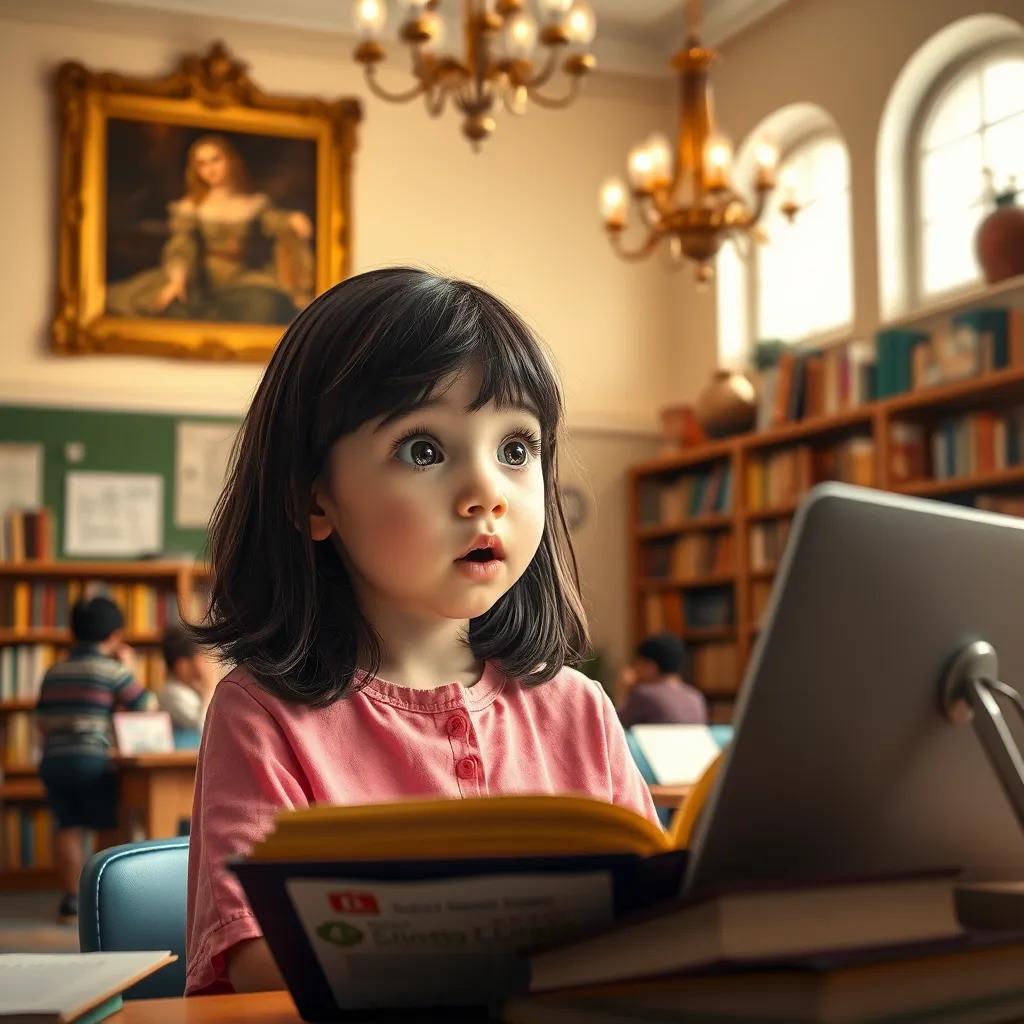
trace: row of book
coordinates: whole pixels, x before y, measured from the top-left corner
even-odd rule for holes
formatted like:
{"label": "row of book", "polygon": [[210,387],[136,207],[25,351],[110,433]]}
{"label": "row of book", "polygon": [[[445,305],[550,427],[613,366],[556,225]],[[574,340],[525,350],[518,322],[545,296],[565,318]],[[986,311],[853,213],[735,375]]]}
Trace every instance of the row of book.
{"label": "row of book", "polygon": [[864,486],[873,486],[875,479],[875,446],[872,438],[857,436],[829,446],[796,445],[778,449],[749,461],[746,468],[746,505],[749,512],[786,506],[796,501],[815,484],[827,480],[837,480]]}
{"label": "row of book", "polygon": [[684,635],[691,629],[731,627],[735,622],[735,617],[732,587],[712,587],[688,592],[672,591],[648,592],[644,598],[644,634],[649,635],[664,632],[669,632]]}
{"label": "row of book", "polygon": [[1024,516],[1024,496],[1017,494],[979,494],[974,497],[974,506],[982,510],[996,512],[1007,515]]}
{"label": "row of book", "polygon": [[124,615],[126,628],[130,632],[158,632],[179,619],[177,595],[174,587],[159,587],[145,583],[118,583],[101,580],[72,580],[64,581],[43,581],[11,580],[0,584],[0,627],[20,630],[69,628],[72,608],[77,600],[102,595],[108,597],[118,605]]}
{"label": "row of book", "polygon": [[3,737],[2,754],[3,772],[22,771],[28,768],[34,768],[38,765],[41,754],[41,736],[36,726],[31,712],[13,712],[5,715],[5,721],[0,723]]}
{"label": "row of book", "polygon": [[762,369],[759,375],[759,391],[756,427],[758,431],[766,431],[783,424],[809,418],[832,415],[864,404],[874,399],[875,354],[870,342],[854,341],[819,351],[798,353],[790,351],[783,352],[775,365]]}
{"label": "row of book", "polygon": [[3,841],[0,851],[0,870],[11,871],[35,868],[46,869],[55,867],[54,850],[54,821],[50,811],[45,805],[6,806],[2,809]]}
{"label": "row of book", "polygon": [[5,514],[0,539],[0,562],[52,561],[54,557],[53,529],[53,515],[49,508],[30,509],[11,509]]}
{"label": "row of book", "polygon": [[902,328],[883,329],[876,333],[876,356],[877,370],[876,397],[883,398],[965,379],[1012,366],[1024,366],[1024,309],[994,307],[962,311],[933,331]]}
{"label": "row of book", "polygon": [[732,507],[732,477],[730,465],[724,460],[703,471],[685,474],[667,482],[649,479],[641,482],[639,490],[639,523],[644,526],[672,525],[695,517],[716,514],[728,514]]}
{"label": "row of book", "polygon": [[779,563],[790,533],[791,520],[787,518],[751,524],[749,536],[748,560],[750,571],[762,571],[774,569]]}
{"label": "row of book", "polygon": [[791,422],[831,415],[877,400],[976,376],[1013,366],[1024,366],[1024,308],[990,307],[962,311],[933,331],[905,328],[885,328],[876,332],[874,341],[856,340],[822,350],[781,352],[774,365],[760,369],[756,430],[763,431]]}
{"label": "row of book", "polygon": [[929,430],[922,424],[909,422],[894,423],[890,433],[890,478],[898,484],[930,477],[939,480],[996,472],[1021,464],[1024,459],[1024,406],[1001,411],[979,410],[941,420]]}
{"label": "row of book", "polygon": [[674,540],[649,543],[643,547],[641,572],[650,579],[669,579],[682,582],[698,580],[708,576],[727,574],[733,571],[734,557],[732,532],[728,530],[717,530],[706,532],[687,534]]}
{"label": "row of book", "polygon": [[[33,644],[16,644],[0,646],[0,702],[18,700],[33,700],[37,698],[44,673],[59,657],[58,646],[48,643]],[[139,681],[148,688],[158,692],[166,681],[167,671],[162,651],[158,649],[136,650],[134,672]]]}

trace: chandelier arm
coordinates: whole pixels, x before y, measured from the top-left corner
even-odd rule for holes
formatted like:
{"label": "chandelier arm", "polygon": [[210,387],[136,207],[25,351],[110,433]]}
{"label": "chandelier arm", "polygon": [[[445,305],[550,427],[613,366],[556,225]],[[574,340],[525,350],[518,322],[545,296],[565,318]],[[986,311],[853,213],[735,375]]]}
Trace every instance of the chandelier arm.
{"label": "chandelier arm", "polygon": [[634,262],[646,258],[658,245],[662,236],[661,232],[655,228],[648,232],[647,238],[636,249],[628,249],[622,244],[621,231],[613,231],[609,233],[612,246],[617,255],[627,261]]}
{"label": "chandelier arm", "polygon": [[378,97],[387,101],[396,103],[407,102],[428,91],[429,86],[426,81],[420,80],[417,85],[403,92],[394,93],[380,85],[376,77],[375,67],[371,65],[365,68],[365,78],[372,93]]}
{"label": "chandelier arm", "polygon": [[570,105],[579,95],[580,83],[580,76],[573,76],[571,80],[571,87],[569,93],[561,97],[555,98],[546,97],[528,86],[528,94],[531,100],[543,109],[562,109]]}
{"label": "chandelier arm", "polygon": [[548,53],[545,61],[543,65],[537,73],[531,77],[523,80],[520,84],[524,85],[529,90],[541,87],[549,81],[557,68],[559,55],[558,47],[553,46],[548,48]]}
{"label": "chandelier arm", "polygon": [[425,92],[425,103],[428,114],[432,117],[437,117],[441,115],[445,107],[448,96],[449,90],[443,86],[433,82]]}

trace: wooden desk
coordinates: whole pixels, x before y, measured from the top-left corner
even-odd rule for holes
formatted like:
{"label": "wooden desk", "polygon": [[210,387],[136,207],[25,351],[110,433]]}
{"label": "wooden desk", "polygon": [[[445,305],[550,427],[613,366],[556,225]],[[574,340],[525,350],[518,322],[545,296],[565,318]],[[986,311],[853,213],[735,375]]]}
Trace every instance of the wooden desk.
{"label": "wooden desk", "polygon": [[[122,1010],[106,1019],[112,1024],[303,1024],[288,992],[277,991],[247,994],[127,1001]],[[364,1019],[369,1024],[374,1018],[372,1011],[368,1011]],[[439,1017],[436,1024],[445,1024],[446,1018]],[[481,1024],[487,1024],[488,1018],[481,1015]]]}
{"label": "wooden desk", "polygon": [[198,752],[194,750],[178,750],[160,754],[116,755],[115,762],[119,767],[121,779],[120,785],[118,842],[133,842],[145,839],[173,837],[177,835],[179,820],[190,818]]}
{"label": "wooden desk", "polygon": [[693,786],[688,785],[660,785],[651,783],[649,787],[654,802],[657,807],[665,807],[675,810],[680,808]]}

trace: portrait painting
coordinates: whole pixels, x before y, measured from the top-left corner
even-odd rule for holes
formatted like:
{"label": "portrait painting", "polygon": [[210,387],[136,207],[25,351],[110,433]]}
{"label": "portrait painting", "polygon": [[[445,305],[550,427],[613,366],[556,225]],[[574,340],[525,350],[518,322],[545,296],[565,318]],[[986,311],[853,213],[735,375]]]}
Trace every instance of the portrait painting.
{"label": "portrait painting", "polygon": [[203,358],[266,360],[285,327],[315,295],[346,276],[351,261],[351,160],[359,108],[355,101],[271,97],[261,92],[219,43],[204,57],[185,57],[176,73],[161,79],[138,80],[89,72],[77,64],[63,64],[57,76],[62,118],[59,291],[53,334],[56,349],[66,352],[115,351]]}

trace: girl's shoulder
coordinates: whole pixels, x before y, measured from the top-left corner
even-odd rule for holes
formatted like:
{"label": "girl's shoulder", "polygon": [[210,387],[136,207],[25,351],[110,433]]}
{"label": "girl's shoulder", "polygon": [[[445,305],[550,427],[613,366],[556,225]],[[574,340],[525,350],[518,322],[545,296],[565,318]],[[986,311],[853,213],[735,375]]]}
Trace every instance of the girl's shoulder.
{"label": "girl's shoulder", "polygon": [[264,714],[278,720],[289,716],[289,705],[263,687],[244,666],[235,666],[217,683],[211,703],[211,707],[215,705],[222,711],[230,709],[235,713],[245,710],[254,715]]}
{"label": "girl's shoulder", "polygon": [[599,715],[603,715],[604,706],[608,699],[604,689],[600,683],[581,672],[565,665],[554,677],[544,683],[528,684],[517,680],[515,690],[533,701],[556,705],[569,704],[577,711],[590,710]]}

